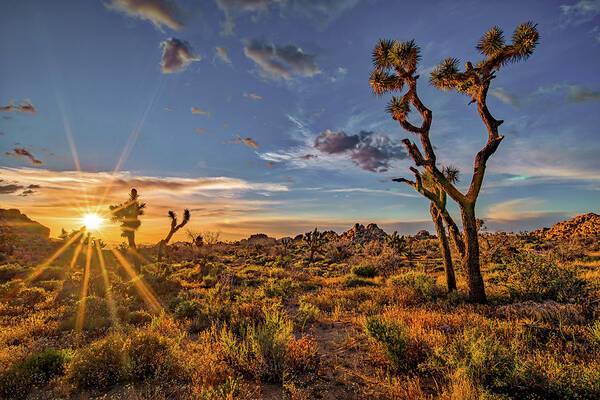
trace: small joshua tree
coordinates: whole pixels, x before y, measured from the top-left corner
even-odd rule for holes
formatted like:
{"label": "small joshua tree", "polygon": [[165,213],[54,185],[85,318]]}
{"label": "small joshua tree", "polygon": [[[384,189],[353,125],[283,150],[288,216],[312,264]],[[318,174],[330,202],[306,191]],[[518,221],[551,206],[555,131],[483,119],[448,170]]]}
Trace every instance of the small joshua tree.
{"label": "small joshua tree", "polygon": [[303,235],[303,240],[305,243],[306,248],[309,252],[309,266],[313,262],[315,253],[320,253],[323,245],[327,242],[327,238],[324,232],[320,232],[316,227],[315,230],[311,232],[308,232]]}
{"label": "small joshua tree", "polygon": [[166,237],[158,243],[158,254],[157,259],[159,262],[161,261],[165,246],[166,246],[176,232],[188,223],[190,219],[190,211],[187,209],[185,209],[183,219],[179,225],[175,211],[168,211],[168,215],[171,220],[170,229]]}
{"label": "small joshua tree", "polygon": [[394,250],[398,254],[407,258],[409,265],[413,264],[412,263],[412,258],[414,254],[411,249],[409,244],[404,235],[399,236],[396,230],[391,235],[386,238],[386,242],[387,246]]}
{"label": "small joshua tree", "polygon": [[[480,270],[479,249],[476,223],[475,206],[482,184],[488,159],[494,154],[503,138],[497,130],[503,121],[494,119],[487,106],[487,96],[491,81],[495,78],[495,73],[507,64],[527,59],[533,52],[539,40],[539,34],[535,24],[528,22],[518,26],[514,32],[511,44],[506,44],[502,30],[495,26],[482,36],[476,48],[486,58],[474,66],[468,61],[463,72],[459,71],[457,58],[447,58],[434,69],[430,76],[430,83],[442,90],[456,90],[471,97],[471,103],[476,103],[479,115],[488,130],[488,139],[486,145],[476,154],[472,179],[466,194],[459,191],[454,184],[447,179],[436,164],[436,155],[429,135],[433,116],[432,111],[423,104],[417,92],[417,66],[420,59],[420,50],[413,40],[405,42],[386,40],[379,41],[373,52],[374,70],[371,74],[370,83],[375,93],[381,96],[389,92],[399,92],[408,85],[406,93],[399,98],[393,97],[387,109],[403,128],[419,137],[423,151],[414,143],[408,139],[402,140],[417,167],[423,167],[449,196],[458,203],[461,212],[465,250],[462,260],[463,270],[468,274],[469,296],[472,302],[485,303],[486,298],[483,280]],[[423,118],[420,126],[413,125],[407,118],[412,105]]]}
{"label": "small joshua tree", "polygon": [[[435,181],[428,172],[420,173],[417,169],[410,167],[415,176],[415,181],[411,181],[404,178],[399,178],[393,179],[393,181],[406,183],[420,193],[425,197],[430,200],[430,212],[438,235],[438,239],[446,273],[448,292],[456,291],[456,281],[452,259],[444,222],[445,222],[453,239],[458,254],[462,257],[464,253],[464,243],[461,235],[454,221],[451,217],[446,208],[447,197],[445,192]],[[458,181],[459,172],[456,168],[450,167],[445,167],[442,171],[445,177],[454,184]]]}
{"label": "small joshua tree", "polygon": [[285,237],[280,240],[280,244],[282,245],[283,251],[283,255],[286,256],[288,252],[288,250],[292,242],[292,239],[288,237]]}
{"label": "small joshua tree", "polygon": [[[139,217],[144,214],[146,203],[140,203],[138,193],[136,189],[132,188],[127,202],[110,206],[111,217],[112,221],[120,223],[121,231],[122,231],[121,236],[126,238],[128,241],[128,245],[131,250],[135,251],[136,247],[135,238],[135,233],[141,224]],[[136,256],[132,256],[135,266],[139,268],[139,262]]]}

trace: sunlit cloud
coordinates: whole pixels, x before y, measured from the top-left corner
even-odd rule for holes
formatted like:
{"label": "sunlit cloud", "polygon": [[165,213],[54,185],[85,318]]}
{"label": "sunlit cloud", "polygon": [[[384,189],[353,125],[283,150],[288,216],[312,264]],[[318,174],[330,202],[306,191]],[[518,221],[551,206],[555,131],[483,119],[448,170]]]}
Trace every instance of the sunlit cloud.
{"label": "sunlit cloud", "polygon": [[184,26],[181,20],[181,16],[182,12],[175,2],[170,0],[112,0],[112,2],[105,4],[107,8],[125,13],[127,15],[149,21],[153,23],[155,27],[162,31],[163,25],[175,30],[181,30]]}
{"label": "sunlit cloud", "polygon": [[[16,111],[25,114],[36,114],[36,109],[29,100],[26,100],[17,105],[10,103],[6,106],[0,107],[0,113],[7,112]],[[7,120],[11,117],[4,116],[3,118]]]}
{"label": "sunlit cloud", "polygon": [[227,50],[225,47],[217,46],[216,49],[216,57],[218,58],[222,61],[226,63],[231,64],[231,61],[228,54]]}
{"label": "sunlit cloud", "polygon": [[160,43],[163,50],[161,62],[162,72],[166,74],[184,71],[191,62],[199,61],[201,59],[195,52],[189,43],[186,41],[174,38],[170,38]]}
{"label": "sunlit cloud", "polygon": [[255,100],[259,100],[263,97],[255,93],[250,93],[244,92],[243,95],[244,97],[248,97]]}
{"label": "sunlit cloud", "polygon": [[[7,189],[0,186],[3,206],[18,208],[52,228],[55,234],[63,227],[70,229],[79,229],[78,223],[83,215],[92,212],[101,214],[108,212],[108,205],[123,202],[131,188],[136,188],[142,197],[149,205],[141,238],[153,238],[161,233],[168,210],[174,208],[187,208],[199,210],[192,214],[192,219],[201,218],[206,223],[212,223],[216,220],[237,217],[249,213],[262,212],[277,202],[266,199],[262,193],[288,192],[287,186],[279,183],[261,182],[251,182],[241,179],[225,177],[202,177],[196,178],[144,176],[124,171],[113,174],[109,172],[52,171],[44,169],[0,167],[0,174]],[[118,225],[106,228],[108,239],[119,240]],[[23,197],[14,196],[19,190],[35,190],[34,200],[28,200],[31,196]],[[101,196],[107,190],[106,197]],[[258,198],[249,199],[251,195]]]}
{"label": "sunlit cloud", "polygon": [[232,140],[228,143],[243,143],[247,146],[256,149],[259,147],[256,141],[249,137],[243,138],[239,136],[237,136],[237,138],[233,140]]}
{"label": "sunlit cloud", "polygon": [[190,109],[191,113],[194,114],[204,115],[205,116],[210,117],[210,113],[204,110],[194,106],[191,106]]}
{"label": "sunlit cloud", "polygon": [[501,87],[497,88],[489,89],[489,93],[503,102],[512,106],[517,109],[521,108],[520,100],[518,96]]}
{"label": "sunlit cloud", "polygon": [[254,61],[259,68],[259,73],[262,77],[277,80],[283,79],[289,80],[295,77],[311,77],[317,74],[321,73],[321,71],[314,61],[316,55],[307,54],[300,48],[293,45],[279,46],[272,44],[268,44],[260,40],[255,40],[245,39],[244,54],[253,61]]}

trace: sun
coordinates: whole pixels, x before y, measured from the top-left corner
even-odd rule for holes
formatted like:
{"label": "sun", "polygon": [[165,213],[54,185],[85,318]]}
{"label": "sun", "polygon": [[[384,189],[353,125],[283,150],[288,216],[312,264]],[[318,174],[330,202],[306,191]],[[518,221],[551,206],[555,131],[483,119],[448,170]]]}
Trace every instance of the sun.
{"label": "sun", "polygon": [[83,216],[82,221],[87,230],[98,230],[102,224],[103,220],[99,215],[90,213]]}

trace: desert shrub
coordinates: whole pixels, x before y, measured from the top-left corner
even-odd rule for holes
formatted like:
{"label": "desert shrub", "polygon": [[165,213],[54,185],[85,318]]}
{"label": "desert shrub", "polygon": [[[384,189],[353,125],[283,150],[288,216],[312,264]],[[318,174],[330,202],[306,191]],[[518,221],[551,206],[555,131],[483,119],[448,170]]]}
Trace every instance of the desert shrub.
{"label": "desert shrub", "polygon": [[354,249],[351,241],[342,239],[338,239],[326,243],[325,248],[327,258],[331,260],[336,263],[347,259],[353,255],[353,251]]}
{"label": "desert shrub", "polygon": [[122,351],[124,342],[122,336],[118,334],[112,334],[86,347],[78,350],[66,369],[66,379],[77,389],[107,389],[125,379]]}
{"label": "desert shrub", "polygon": [[0,283],[4,283],[9,281],[18,276],[24,275],[26,268],[21,266],[17,264],[7,264],[3,265],[0,265]]}
{"label": "desert shrub", "polygon": [[283,279],[270,279],[263,287],[263,292],[266,297],[280,297],[289,296],[293,291],[295,287],[292,280],[289,278],[285,278]]}
{"label": "desert shrub", "polygon": [[108,326],[111,324],[110,314],[107,302],[105,299],[94,296],[88,296],[81,299],[73,306],[71,311],[63,326],[69,329],[76,328],[77,318],[84,303],[85,305],[83,317],[82,329],[88,330],[92,330]]}
{"label": "desert shrub", "polygon": [[547,300],[553,300],[561,302],[565,302],[585,296],[586,288],[586,282],[578,277],[576,266],[559,266],[547,257],[542,257],[529,252],[522,252],[507,260],[502,264],[499,275],[499,282],[507,288],[511,298],[519,301],[530,300],[540,301]]}
{"label": "desert shrub", "polygon": [[129,313],[127,319],[129,323],[133,325],[140,326],[148,324],[152,321],[152,317],[148,312],[141,310],[137,310]]}
{"label": "desert shrub", "polygon": [[301,300],[299,306],[298,311],[296,315],[296,320],[299,324],[303,326],[307,323],[312,323],[318,320],[320,313],[320,311],[318,307],[310,303]]}
{"label": "desert shrub", "polygon": [[203,391],[199,396],[199,400],[214,400],[233,399],[237,397],[241,390],[242,380],[240,376],[236,378],[229,376],[225,382],[215,387],[211,387]]}
{"label": "desert shrub", "polygon": [[32,280],[33,282],[53,280],[63,280],[65,277],[65,270],[63,267],[55,266],[49,266],[42,269]]}
{"label": "desert shrub", "polygon": [[381,345],[391,366],[396,369],[402,368],[406,360],[405,357],[409,342],[409,338],[400,325],[392,321],[387,321],[375,316],[371,316],[366,318],[364,326],[366,334]]}
{"label": "desert shrub", "polygon": [[67,350],[62,350],[48,349],[40,353],[33,355],[4,372],[0,373],[0,398],[25,398],[33,385],[41,385],[47,382],[54,377],[64,373],[65,366],[71,357],[71,352]]}
{"label": "desert shrub", "polygon": [[42,303],[47,300],[47,293],[44,289],[36,287],[29,287],[21,290],[16,298],[11,302],[13,305],[26,307],[31,308],[38,304]]}
{"label": "desert shrub", "polygon": [[377,268],[371,265],[359,265],[352,267],[352,268],[351,272],[356,276],[366,278],[374,278],[377,274]]}
{"label": "desert shrub", "polygon": [[592,344],[598,348],[600,348],[600,320],[596,320],[588,329],[588,333],[589,339]]}
{"label": "desert shrub", "polygon": [[344,282],[344,286],[348,288],[351,288],[367,286],[378,286],[378,284],[377,283],[370,280],[349,275],[345,278]]}
{"label": "desert shrub", "polygon": [[136,330],[126,339],[123,348],[126,361],[126,373],[128,378],[134,381],[142,381],[148,378],[176,378],[181,369],[178,363],[177,349],[177,345],[172,341],[151,330]]}
{"label": "desert shrub", "polygon": [[300,339],[293,339],[288,342],[286,352],[286,366],[288,370],[303,372],[315,372],[318,368],[320,360],[315,339],[311,336],[307,335],[303,335]]}
{"label": "desert shrub", "polygon": [[293,339],[292,331],[293,327],[291,322],[281,311],[279,307],[273,306],[264,310],[264,323],[255,326],[251,325],[247,326],[237,335],[225,326],[218,330],[218,337],[229,364],[241,372],[259,379],[276,382],[281,382],[286,365],[287,344]]}
{"label": "desert shrub", "polygon": [[487,335],[477,329],[465,331],[447,345],[438,347],[434,350],[431,366],[435,369],[444,370],[448,376],[460,377],[467,385],[471,385],[483,392],[506,393],[515,385],[520,364],[516,351],[505,344],[497,337],[493,335]]}
{"label": "desert shrub", "polygon": [[408,272],[390,277],[389,281],[392,286],[397,287],[406,288],[410,290],[421,300],[431,300],[441,293],[440,289],[432,278],[424,273],[413,271]]}

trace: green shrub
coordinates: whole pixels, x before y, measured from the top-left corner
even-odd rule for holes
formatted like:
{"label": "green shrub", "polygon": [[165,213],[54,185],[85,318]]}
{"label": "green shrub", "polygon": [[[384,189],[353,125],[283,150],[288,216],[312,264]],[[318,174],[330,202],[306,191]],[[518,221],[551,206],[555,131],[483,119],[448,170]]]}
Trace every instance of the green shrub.
{"label": "green shrub", "polygon": [[392,276],[389,281],[392,286],[407,288],[414,292],[416,296],[423,300],[431,300],[441,293],[440,289],[431,277],[421,272],[410,271],[399,275]]}
{"label": "green shrub", "polygon": [[54,377],[64,374],[65,366],[71,358],[71,352],[67,350],[63,350],[47,349],[41,353],[33,355],[6,371],[0,373],[0,398],[25,398],[34,385],[42,385],[49,381]]}
{"label": "green shrub", "polygon": [[303,326],[307,323],[311,323],[316,322],[320,314],[320,311],[318,307],[310,303],[301,300],[296,317],[296,321]]}
{"label": "green shrub", "polygon": [[505,344],[497,337],[484,334],[478,329],[464,331],[462,335],[455,338],[449,345],[436,348],[432,360],[432,366],[446,371],[451,375],[460,376],[475,387],[479,388],[485,392],[506,393],[515,385],[519,373],[520,363],[516,351]]}
{"label": "green shrub", "polygon": [[127,339],[124,344],[123,349],[126,359],[126,365],[127,377],[134,381],[142,381],[148,378],[174,378],[180,370],[175,349],[177,345],[168,339],[151,330],[136,330]]}
{"label": "green shrub", "polygon": [[11,303],[14,305],[26,307],[31,308],[38,304],[45,302],[47,299],[47,293],[44,289],[35,287],[31,287],[29,288],[25,288],[20,291],[18,295]]}
{"label": "green shrub", "polygon": [[148,324],[152,321],[152,314],[151,316],[148,312],[141,310],[137,310],[139,311],[133,311],[129,313],[128,318],[128,322],[133,325],[140,326]]}
{"label": "green shrub", "polygon": [[539,256],[530,252],[521,252],[503,263],[500,267],[499,282],[507,288],[512,299],[519,301],[530,300],[538,301],[549,300],[564,302],[585,296],[586,290],[586,282],[577,276],[577,270],[575,266],[559,266],[549,258]]}
{"label": "green shrub", "polygon": [[596,320],[588,329],[588,333],[589,337],[591,343],[598,348],[600,348],[600,320]]}
{"label": "green shrub", "polygon": [[84,348],[78,350],[66,369],[66,379],[78,389],[106,389],[124,380],[125,376],[123,366],[123,358],[122,351],[124,342],[122,337],[118,334],[112,334]]}
{"label": "green shrub", "polygon": [[375,266],[369,265],[360,265],[356,266],[353,266],[351,272],[356,276],[366,278],[374,278],[377,274],[377,269]]}
{"label": "green shrub", "polygon": [[378,284],[370,280],[365,279],[356,277],[351,275],[350,275],[345,278],[344,282],[344,286],[350,288],[366,286],[378,286]]}
{"label": "green shrub", "polygon": [[78,316],[82,307],[82,304],[85,303],[85,307],[83,311],[83,320],[82,329],[87,330],[93,330],[105,327],[110,326],[111,322],[110,314],[107,302],[105,299],[94,296],[88,296],[79,300],[73,307],[68,318],[64,323],[64,327],[70,329],[74,329],[76,326]]}
{"label": "green shrub", "polygon": [[403,330],[401,326],[392,321],[387,321],[374,316],[366,317],[365,324],[365,330],[368,336],[372,338],[382,346],[384,350],[389,362],[395,369],[401,369],[405,361],[405,355],[408,348],[409,339]]}

